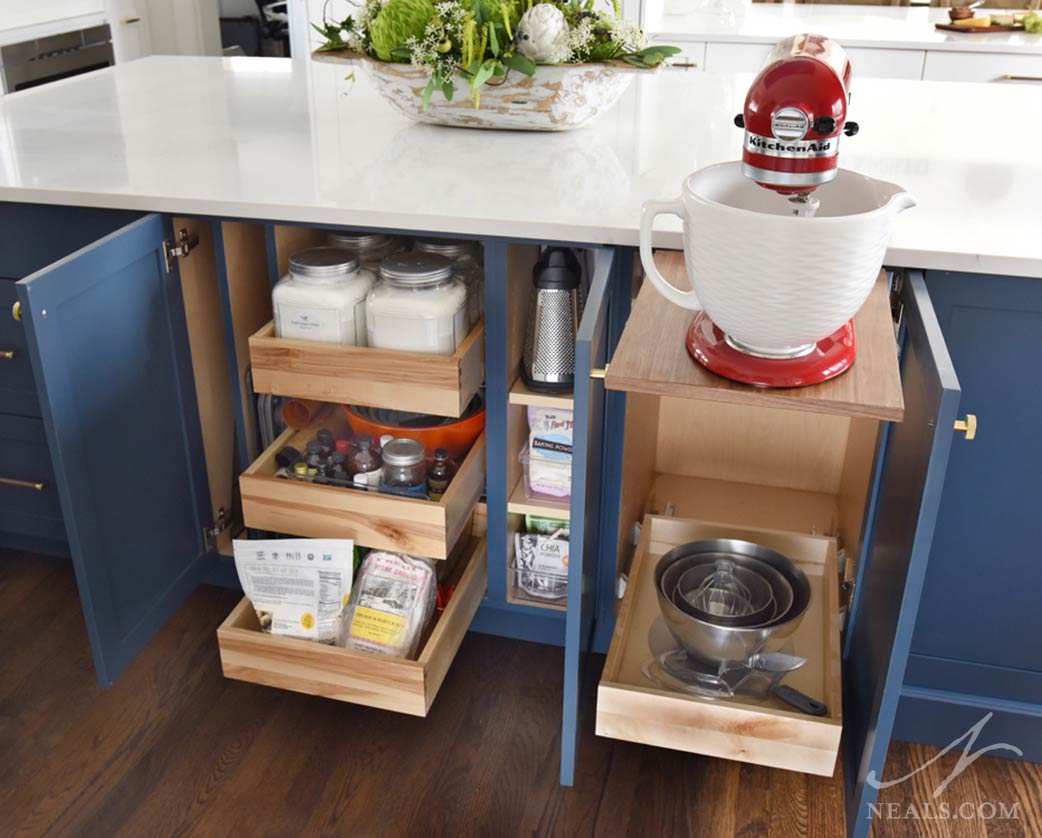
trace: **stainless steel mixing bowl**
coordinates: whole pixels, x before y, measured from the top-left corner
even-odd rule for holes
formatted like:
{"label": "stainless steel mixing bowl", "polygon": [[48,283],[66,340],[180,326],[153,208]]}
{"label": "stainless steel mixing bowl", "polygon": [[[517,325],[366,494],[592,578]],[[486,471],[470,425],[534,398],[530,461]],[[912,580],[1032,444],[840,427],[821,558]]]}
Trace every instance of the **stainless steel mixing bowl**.
{"label": "stainless steel mixing bowl", "polygon": [[[770,639],[788,637],[798,627],[810,604],[811,588],[806,576],[800,568],[783,555],[760,545],[736,539],[713,539],[682,545],[670,551],[659,560],[655,570],[656,595],[667,626],[681,647],[695,659],[715,665],[727,660],[742,660],[762,650]],[[752,557],[772,567],[783,575],[791,587],[793,595],[792,603],[786,611],[766,625],[750,628],[719,625],[696,617],[681,610],[664,591],[662,578],[674,563],[686,558],[711,553],[730,557]]]}
{"label": "stainless steel mixing bowl", "polygon": [[769,589],[771,600],[768,607],[760,607],[752,614],[741,617],[714,615],[696,607],[690,600],[690,593],[713,572],[716,559],[711,553],[682,558],[674,563],[663,576],[662,585],[663,594],[667,595],[680,610],[696,618],[718,625],[749,628],[765,625],[787,612],[792,603],[793,595],[791,585],[781,573],[771,566],[750,557],[741,557],[735,562],[737,574],[741,574],[740,579],[748,585],[747,576],[754,576]]}

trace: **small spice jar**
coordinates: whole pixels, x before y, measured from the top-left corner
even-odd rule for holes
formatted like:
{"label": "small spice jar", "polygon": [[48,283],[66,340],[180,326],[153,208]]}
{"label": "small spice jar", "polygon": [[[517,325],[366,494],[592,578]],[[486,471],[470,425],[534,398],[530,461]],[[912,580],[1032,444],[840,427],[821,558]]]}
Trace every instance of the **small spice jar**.
{"label": "small spice jar", "polygon": [[386,493],[412,497],[427,498],[425,451],[424,446],[417,440],[409,438],[396,438],[382,448],[383,465],[380,489]]}
{"label": "small spice jar", "polygon": [[378,233],[331,231],[327,234],[327,245],[351,251],[358,259],[361,266],[377,276],[380,262],[388,256],[406,250],[406,240],[401,237]]}
{"label": "small spice jar", "polygon": [[382,262],[380,268],[381,281],[371,292],[366,304],[367,340],[370,347],[445,355],[454,353],[467,332],[466,289],[463,281],[454,275],[452,263],[440,255],[410,252],[392,255]]}
{"label": "small spice jar", "polygon": [[484,275],[482,250],[478,242],[461,239],[416,238],[413,245],[413,251],[441,255],[453,262],[455,272],[463,281],[467,289],[468,309],[468,327],[473,328],[484,316]]}
{"label": "small spice jar", "polygon": [[276,337],[348,345],[366,346],[365,301],[375,281],[373,273],[359,267],[358,259],[350,252],[339,248],[321,247],[299,252],[290,257],[288,274],[277,283],[272,294]]}

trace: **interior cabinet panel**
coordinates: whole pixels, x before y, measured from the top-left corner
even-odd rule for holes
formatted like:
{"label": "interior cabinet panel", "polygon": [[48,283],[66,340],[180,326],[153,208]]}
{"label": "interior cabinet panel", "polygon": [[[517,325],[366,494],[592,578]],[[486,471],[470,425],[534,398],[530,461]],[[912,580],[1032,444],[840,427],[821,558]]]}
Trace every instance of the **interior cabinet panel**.
{"label": "interior cabinet panel", "polygon": [[661,401],[656,462],[658,471],[832,493],[838,492],[842,474],[850,419],[846,417],[767,408],[756,409],[722,403],[663,397]]}
{"label": "interior cabinet panel", "polygon": [[[179,261],[182,293],[205,456],[213,519],[218,521],[218,512],[222,507],[229,516],[234,516],[233,497],[236,478],[235,457],[235,424],[225,331],[219,292],[213,228],[210,222],[195,218],[173,218],[174,230],[185,229],[199,237],[199,245]],[[222,534],[221,552],[229,550],[231,534],[230,529]]]}

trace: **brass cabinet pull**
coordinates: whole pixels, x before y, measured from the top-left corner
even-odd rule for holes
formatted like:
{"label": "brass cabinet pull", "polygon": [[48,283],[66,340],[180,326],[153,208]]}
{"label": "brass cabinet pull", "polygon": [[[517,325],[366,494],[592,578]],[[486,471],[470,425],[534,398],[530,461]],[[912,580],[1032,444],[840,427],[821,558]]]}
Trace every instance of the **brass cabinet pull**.
{"label": "brass cabinet pull", "polygon": [[0,477],[0,486],[9,486],[17,488],[22,488],[31,489],[41,493],[45,488],[45,483],[41,481],[37,482],[20,480],[12,478],[6,478]]}
{"label": "brass cabinet pull", "polygon": [[128,25],[140,22],[140,17],[132,17],[130,18],[123,19],[119,22],[123,25]]}
{"label": "brass cabinet pull", "polygon": [[0,350],[0,360],[14,360],[16,356],[16,350]]}
{"label": "brass cabinet pull", "polygon": [[590,374],[591,379],[598,380],[604,380],[611,364],[606,364],[603,369],[597,368],[591,369]]}
{"label": "brass cabinet pull", "polygon": [[965,441],[972,441],[975,437],[977,432],[978,422],[976,415],[971,413],[967,413],[965,420],[956,420],[954,423],[954,430],[965,434]]}
{"label": "brass cabinet pull", "polygon": [[1004,80],[1033,82],[1042,82],[1042,76],[1035,76],[1012,74],[1004,74],[1003,77]]}
{"label": "brass cabinet pull", "polygon": [[13,319],[16,321],[21,321],[22,318],[20,301],[16,301],[13,305],[11,310]]}

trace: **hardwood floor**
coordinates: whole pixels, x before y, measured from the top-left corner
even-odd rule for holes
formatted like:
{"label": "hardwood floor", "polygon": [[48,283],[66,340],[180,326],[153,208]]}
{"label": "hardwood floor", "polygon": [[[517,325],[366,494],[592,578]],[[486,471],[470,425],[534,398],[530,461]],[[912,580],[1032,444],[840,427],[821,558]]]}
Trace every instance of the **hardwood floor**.
{"label": "hardwood floor", "polygon": [[[71,567],[67,561],[0,551],[0,835],[123,836],[577,836],[825,838],[844,835],[842,780],[812,777],[597,738],[592,734],[592,690],[588,699],[582,756],[575,788],[557,785],[562,650],[470,633],[427,720],[417,719],[226,680],[221,676],[214,631],[238,599],[230,590],[198,589],[113,689],[102,691],[95,679]],[[946,790],[944,800],[1019,803],[1018,819],[922,820],[895,818],[876,824],[875,838],[914,836],[1006,838],[1042,835],[1042,767],[983,757]],[[883,796],[907,814],[908,805],[920,805],[956,762],[953,756]],[[933,750],[900,744],[893,747],[886,777],[901,776],[932,757]]]}

